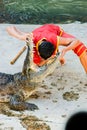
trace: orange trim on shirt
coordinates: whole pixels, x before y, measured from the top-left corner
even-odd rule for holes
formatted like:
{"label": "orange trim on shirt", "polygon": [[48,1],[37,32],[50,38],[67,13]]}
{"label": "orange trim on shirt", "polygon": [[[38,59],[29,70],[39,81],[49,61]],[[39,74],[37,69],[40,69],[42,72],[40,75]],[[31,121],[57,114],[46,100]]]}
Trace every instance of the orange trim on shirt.
{"label": "orange trim on shirt", "polygon": [[57,53],[59,49],[58,48],[59,44],[60,40],[59,42],[60,37],[59,37],[60,35],[61,37],[64,31],[63,30],[63,29],[60,28],[60,32],[59,36],[58,35],[57,38],[57,43],[56,47],[55,54]]}
{"label": "orange trim on shirt", "polygon": [[40,44],[41,46],[42,41],[47,39],[45,38],[43,38],[37,42],[36,45],[36,49],[38,52],[38,48]]}
{"label": "orange trim on shirt", "polygon": [[54,53],[55,55],[58,51],[59,41],[60,37],[58,35],[57,38],[57,43],[56,48]]}
{"label": "orange trim on shirt", "polygon": [[64,32],[63,29],[60,28],[60,32],[59,36],[62,36],[63,32]]}

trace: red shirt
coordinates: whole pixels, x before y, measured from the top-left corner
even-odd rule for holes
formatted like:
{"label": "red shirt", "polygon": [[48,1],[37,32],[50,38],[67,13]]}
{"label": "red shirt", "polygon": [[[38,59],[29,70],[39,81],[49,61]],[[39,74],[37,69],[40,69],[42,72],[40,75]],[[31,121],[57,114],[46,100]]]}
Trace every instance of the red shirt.
{"label": "red shirt", "polygon": [[34,50],[34,60],[33,58],[35,64],[36,63],[37,64],[41,62],[41,59],[39,55],[38,56],[38,51],[37,46],[39,45],[37,45],[39,41],[45,38],[46,40],[52,43],[55,47],[55,50],[57,48],[57,44],[58,40],[57,42],[57,36],[60,36],[62,32],[61,28],[60,27],[53,24],[46,24],[36,29],[32,32],[33,34],[33,41],[35,45]]}

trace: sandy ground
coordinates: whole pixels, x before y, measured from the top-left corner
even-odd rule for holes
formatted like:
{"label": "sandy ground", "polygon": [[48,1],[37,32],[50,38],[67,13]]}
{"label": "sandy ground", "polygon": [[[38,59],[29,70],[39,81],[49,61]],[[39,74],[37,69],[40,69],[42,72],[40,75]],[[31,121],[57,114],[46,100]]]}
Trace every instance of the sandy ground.
{"label": "sandy ground", "polygon": [[[26,111],[20,112],[10,111],[7,106],[4,106],[4,104],[0,104],[0,130],[51,130],[64,130],[65,126],[66,123],[69,117],[74,113],[82,110],[85,111],[87,110],[87,75],[86,75],[82,66],[77,56],[76,56],[72,51],[67,53],[65,57],[66,61],[66,63],[64,66],[60,66],[60,65],[56,68],[53,74],[48,76],[42,83],[40,87],[34,95],[29,98],[28,102],[35,103],[39,108],[39,110],[33,112],[31,111]],[[23,62],[26,54],[26,50],[14,65],[11,65],[10,62],[18,52],[25,44],[25,43],[14,38],[8,35],[6,31],[6,27],[10,25],[8,24],[0,24],[0,72],[8,73],[13,74],[22,70],[22,68]],[[63,29],[69,33],[70,33],[78,38],[87,45],[87,23],[82,24],[78,22],[74,22],[76,23],[66,24],[60,24],[60,26],[64,28]],[[15,26],[24,31],[30,32],[31,31],[35,28],[39,26],[40,25],[15,25]]]}

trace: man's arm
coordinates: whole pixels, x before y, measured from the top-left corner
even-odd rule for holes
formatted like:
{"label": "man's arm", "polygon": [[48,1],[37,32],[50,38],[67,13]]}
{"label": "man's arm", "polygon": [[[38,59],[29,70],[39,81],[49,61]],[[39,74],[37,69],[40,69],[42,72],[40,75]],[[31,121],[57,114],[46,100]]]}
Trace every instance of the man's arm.
{"label": "man's arm", "polygon": [[60,55],[61,59],[66,53],[67,52],[71,50],[74,50],[80,43],[80,41],[78,39],[74,38],[64,38],[60,37],[59,42],[60,47],[61,46],[65,46],[61,52],[61,57]]}
{"label": "man's arm", "polygon": [[10,26],[6,28],[7,31],[9,35],[10,35],[20,40],[26,41],[26,39],[29,35],[29,33],[26,33],[19,30],[15,27],[14,26]]}
{"label": "man's arm", "polygon": [[77,39],[75,38],[76,39],[72,38],[60,38],[60,45],[65,46],[67,46],[62,50],[61,54],[60,59],[62,59],[66,53],[68,51],[72,50],[76,53],[79,58],[82,65],[86,73],[87,73],[87,47]]}

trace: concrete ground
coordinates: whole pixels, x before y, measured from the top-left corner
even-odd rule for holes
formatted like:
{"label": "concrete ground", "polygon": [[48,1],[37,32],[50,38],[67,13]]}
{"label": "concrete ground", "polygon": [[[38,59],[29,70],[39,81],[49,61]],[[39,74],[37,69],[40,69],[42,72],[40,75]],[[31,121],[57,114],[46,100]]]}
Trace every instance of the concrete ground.
{"label": "concrete ground", "polygon": [[[64,66],[60,66],[60,65],[56,68],[53,74],[48,76],[42,83],[39,89],[35,92],[33,96],[29,98],[28,102],[35,103],[39,108],[39,110],[33,111],[25,111],[21,113],[28,116],[35,116],[48,125],[49,125],[51,130],[64,130],[67,121],[71,115],[79,111],[86,111],[87,109],[87,103],[86,105],[87,99],[87,75],[86,75],[82,66],[77,56],[72,52],[68,52],[65,57],[66,61],[66,63]],[[26,54],[26,50],[14,65],[11,65],[10,62],[13,58],[18,52],[25,44],[25,43],[9,36],[5,30],[7,26],[12,26],[9,24],[0,24],[0,72],[10,73],[13,74],[22,70],[22,68],[23,62]],[[63,29],[69,33],[73,34],[75,36],[85,43],[86,47],[87,45],[87,28],[87,23],[82,24],[78,22],[74,22],[76,23],[66,24],[60,24],[60,26],[64,28]],[[8,116],[3,114],[0,114],[0,130],[26,130],[27,128],[21,125],[19,117]],[[39,25],[14,25],[23,31],[31,31]],[[16,114],[20,114],[20,112],[16,112]]]}

